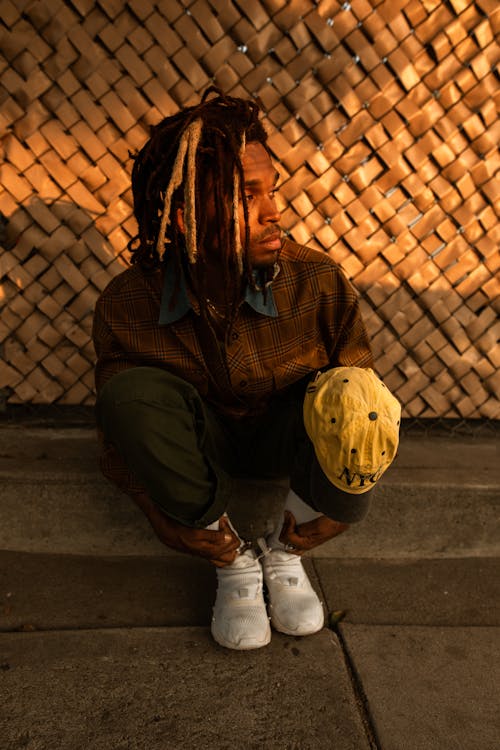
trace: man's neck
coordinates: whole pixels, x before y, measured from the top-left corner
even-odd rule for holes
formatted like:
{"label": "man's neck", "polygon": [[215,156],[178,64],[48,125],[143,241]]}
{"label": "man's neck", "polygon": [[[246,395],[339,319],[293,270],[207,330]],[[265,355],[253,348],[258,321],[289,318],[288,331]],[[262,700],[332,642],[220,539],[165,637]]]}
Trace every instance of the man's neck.
{"label": "man's neck", "polygon": [[[191,269],[187,268],[186,278],[186,282],[195,296],[202,303],[202,296],[205,301],[208,300],[222,312],[230,303],[230,299],[225,284],[223,272],[220,268],[211,266],[205,268],[202,282],[198,279],[195,274],[190,273]],[[243,298],[245,285],[242,281],[240,292],[241,299]]]}

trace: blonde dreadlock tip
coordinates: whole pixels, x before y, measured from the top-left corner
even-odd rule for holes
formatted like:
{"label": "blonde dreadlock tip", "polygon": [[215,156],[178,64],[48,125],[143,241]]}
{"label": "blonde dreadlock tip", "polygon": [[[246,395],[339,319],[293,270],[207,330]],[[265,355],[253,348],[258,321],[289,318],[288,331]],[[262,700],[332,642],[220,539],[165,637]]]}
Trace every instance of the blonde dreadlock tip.
{"label": "blonde dreadlock tip", "polygon": [[200,117],[190,124],[188,136],[188,148],[187,157],[186,178],[184,188],[184,196],[185,206],[184,210],[186,229],[186,247],[189,261],[192,265],[196,262],[197,250],[196,198],[195,186],[196,168],[196,155],[201,135],[203,122]]}
{"label": "blonde dreadlock tip", "polygon": [[179,141],[179,145],[170,180],[166,190],[159,233],[156,248],[161,261],[165,252],[166,236],[166,231],[170,222],[170,213],[172,197],[175,190],[182,182],[186,155],[189,146],[191,152],[194,142],[194,155],[200,139],[202,124],[201,118],[197,118],[185,128]]}

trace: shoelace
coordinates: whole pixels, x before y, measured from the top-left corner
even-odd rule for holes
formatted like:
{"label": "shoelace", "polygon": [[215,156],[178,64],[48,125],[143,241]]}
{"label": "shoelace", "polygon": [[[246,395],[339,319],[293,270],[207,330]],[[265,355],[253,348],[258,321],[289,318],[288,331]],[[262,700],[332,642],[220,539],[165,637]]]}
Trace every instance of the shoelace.
{"label": "shoelace", "polygon": [[[255,560],[257,561],[261,559],[273,551],[267,544],[265,537],[258,537],[257,540],[257,544],[261,551],[258,555],[256,552]],[[237,554],[240,555],[249,550],[253,548],[254,546],[252,541],[242,541],[242,542],[237,550]]]}
{"label": "shoelace", "polygon": [[257,554],[256,559],[259,560],[263,558],[268,555],[272,550],[268,545],[266,539],[263,537],[257,537],[257,545],[261,550],[260,554]]}

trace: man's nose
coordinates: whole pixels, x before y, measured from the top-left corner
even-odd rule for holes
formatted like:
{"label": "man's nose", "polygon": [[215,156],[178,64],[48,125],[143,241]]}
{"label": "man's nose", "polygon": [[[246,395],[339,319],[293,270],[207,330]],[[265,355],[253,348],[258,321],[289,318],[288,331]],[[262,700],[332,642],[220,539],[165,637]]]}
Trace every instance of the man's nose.
{"label": "man's nose", "polygon": [[274,223],[279,222],[281,216],[281,212],[278,208],[276,199],[274,196],[270,196],[264,200],[261,205],[260,218],[261,223]]}

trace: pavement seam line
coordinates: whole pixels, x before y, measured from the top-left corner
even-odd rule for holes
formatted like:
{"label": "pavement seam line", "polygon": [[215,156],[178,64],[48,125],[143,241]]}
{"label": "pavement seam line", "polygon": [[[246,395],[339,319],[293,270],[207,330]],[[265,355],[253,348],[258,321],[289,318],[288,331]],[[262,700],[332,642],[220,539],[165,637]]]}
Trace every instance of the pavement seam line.
{"label": "pavement seam line", "polygon": [[338,626],[330,627],[337,637],[339,641],[344,659],[344,663],[346,668],[359,712],[371,750],[383,750],[378,739],[374,723],[371,716],[368,699],[363,687],[362,681],[357,671],[351,658],[344,638]]}
{"label": "pavement seam line", "polygon": [[[361,679],[352,661],[344,638],[338,625],[334,626],[330,624],[330,614],[327,609],[327,627],[336,635],[340,645],[343,658],[344,664],[362,724],[371,750],[382,750],[369,709],[368,699],[364,690]],[[316,580],[321,592],[321,597],[326,606],[327,600],[316,565],[316,560],[311,558]]]}

